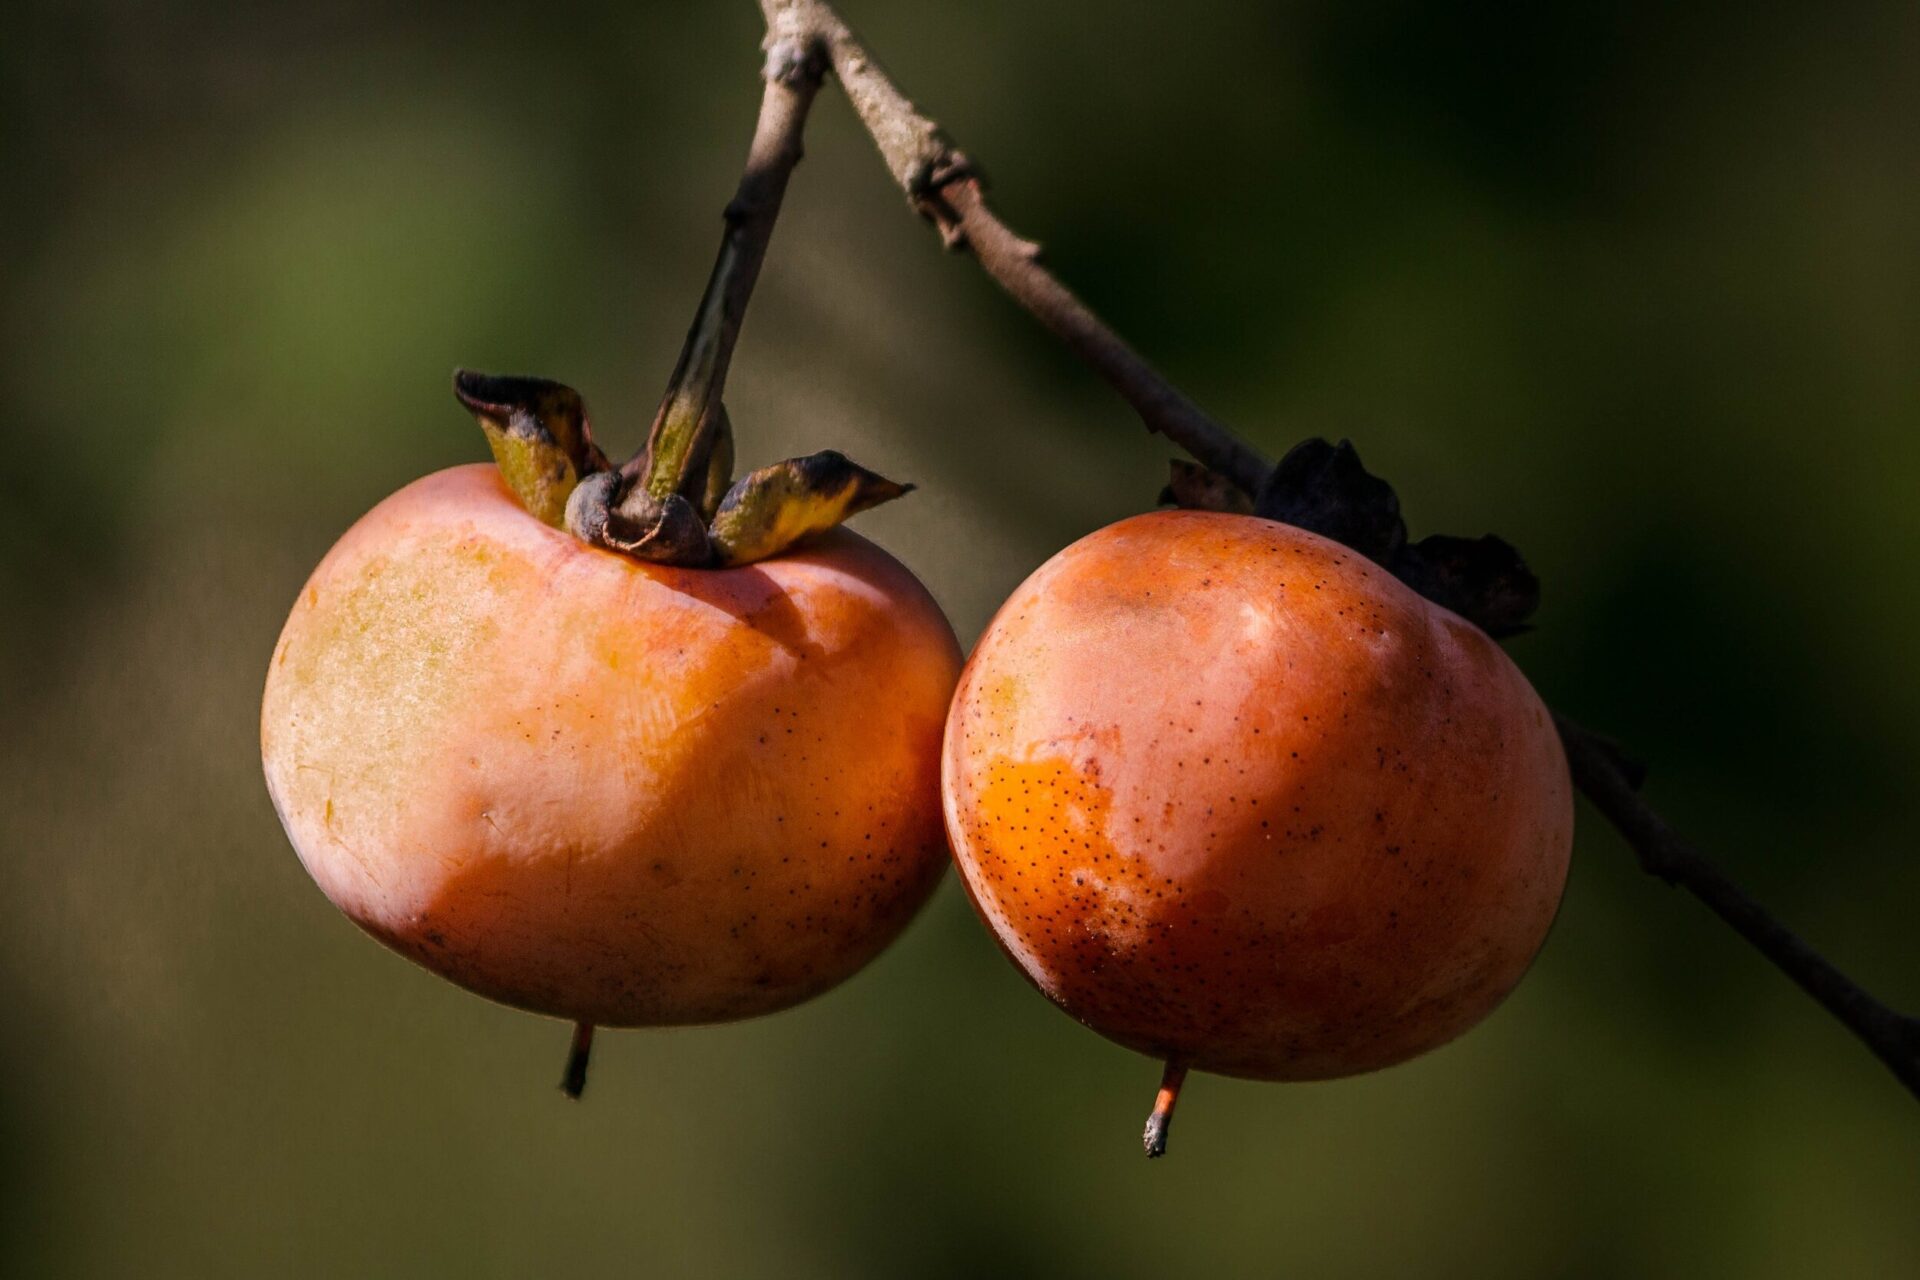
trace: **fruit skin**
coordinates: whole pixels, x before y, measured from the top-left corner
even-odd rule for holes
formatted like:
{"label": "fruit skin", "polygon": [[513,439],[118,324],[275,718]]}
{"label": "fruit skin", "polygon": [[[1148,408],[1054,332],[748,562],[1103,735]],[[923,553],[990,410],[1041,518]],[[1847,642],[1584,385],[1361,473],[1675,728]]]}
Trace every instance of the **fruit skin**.
{"label": "fruit skin", "polygon": [[962,674],[944,740],[943,791],[949,838],[969,896],[1008,954],[1042,992],[1093,1029],[1135,1050],[1223,1074],[1266,1079],[1325,1079],[1387,1066],[1436,1047],[1477,1023],[1513,988],[1540,948],[1564,891],[1573,807],[1567,765],[1547,710],[1517,668],[1485,633],[1412,592],[1358,553],[1307,531],[1250,516],[1175,510],[1126,519],[1071,545],[1034,573],[998,611]]}
{"label": "fruit skin", "polygon": [[339,909],[389,946],[472,991],[533,1011],[614,1026],[696,1023],[752,1016],[796,1004],[850,976],[895,937],[934,888],[946,862],[938,799],[939,735],[961,656],[949,624],[926,591],[900,563],[858,536],[838,529],[787,555],[737,570],[692,570],[651,565],[589,546],[532,518],[511,496],[490,464],[446,469],[403,488],[354,525],[316,569],[289,617],[271,662],[262,709],[262,756],[273,802],[307,870]]}

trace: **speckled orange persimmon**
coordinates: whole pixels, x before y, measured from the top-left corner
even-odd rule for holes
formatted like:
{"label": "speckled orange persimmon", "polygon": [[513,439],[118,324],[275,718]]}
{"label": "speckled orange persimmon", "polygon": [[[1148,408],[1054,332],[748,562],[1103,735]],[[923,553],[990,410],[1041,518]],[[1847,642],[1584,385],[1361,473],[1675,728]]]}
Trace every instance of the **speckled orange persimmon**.
{"label": "speckled orange persimmon", "polygon": [[271,794],[303,863],[330,899],[372,934],[441,975],[501,1002],[581,1021],[619,1026],[714,1021],[765,1013],[803,1000],[854,973],[893,939],[931,892],[946,862],[938,802],[939,735],[960,659],[952,631],[932,599],[902,565],[855,534],[837,530],[778,558],[729,570],[669,569],[590,547],[528,515],[489,466],[462,466],[417,481],[371,511],[332,549],[303,590],[273,655],[262,711],[263,756]]}
{"label": "speckled orange persimmon", "polygon": [[949,837],[970,897],[1009,955],[1047,996],[1092,1028],[1140,1052],[1224,1074],[1273,1079],[1320,1079],[1384,1067],[1437,1046],[1477,1023],[1516,985],[1543,942],[1565,887],[1573,817],[1567,767],[1547,710],[1517,668],[1485,633],[1415,594],[1366,558],[1312,533],[1254,517],[1174,510],[1125,520],[1069,546],[1018,588],[986,631],[960,680],[944,741],[944,797]]}

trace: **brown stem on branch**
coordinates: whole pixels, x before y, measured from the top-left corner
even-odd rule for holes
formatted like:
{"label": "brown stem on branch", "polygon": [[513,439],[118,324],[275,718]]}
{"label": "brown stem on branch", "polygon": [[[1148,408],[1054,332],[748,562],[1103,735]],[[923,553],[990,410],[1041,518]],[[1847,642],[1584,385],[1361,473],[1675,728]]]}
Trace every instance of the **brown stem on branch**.
{"label": "brown stem on branch", "polygon": [[[977,174],[936,123],[919,111],[890,79],[826,0],[759,0],[773,39],[788,39],[824,51],[859,117],[915,209],[934,222],[950,247],[967,249],[998,284],[1053,331],[1138,412],[1148,429],[1165,435],[1199,462],[1228,478],[1250,495],[1257,495],[1272,469],[1263,456],[1175,388],[1041,265],[1037,247],[1012,233],[986,206]],[[1704,856],[1681,840],[1637,794],[1635,771],[1609,742],[1558,717],[1576,784],[1634,848],[1648,871],[1688,889],[1862,1040],[1916,1096],[1920,1098],[1920,1019],[1902,1016],[1875,999],[1753,901]],[[1169,1085],[1162,1088],[1168,1114],[1182,1071],[1169,1064]],[[1151,1154],[1156,1120],[1164,1144],[1166,1116],[1158,1106],[1147,1134]]]}
{"label": "brown stem on branch", "polygon": [[1270,468],[1266,460],[1169,382],[1040,263],[1038,246],[1014,234],[986,204],[978,174],[935,122],[921,113],[890,79],[851,30],[825,0],[759,0],[771,33],[788,38],[815,38],[896,181],[918,211],[935,223],[949,248],[969,250],[990,277],[1090,365],[1136,410],[1146,428],[1163,435],[1253,495]]}
{"label": "brown stem on branch", "polygon": [[957,176],[935,180],[918,203],[953,246],[969,250],[989,276],[1113,386],[1147,425],[1197,457],[1211,457],[1210,467],[1253,497],[1271,468],[1264,456],[1216,422],[1162,376],[1038,262],[1039,247],[1019,237],[998,219],[986,202],[979,179],[956,156]]}
{"label": "brown stem on branch", "polygon": [[763,264],[791,174],[802,158],[805,119],[825,73],[825,58],[820,40],[804,32],[769,28],[762,103],[743,176],[724,213],[726,227],[706,294],[691,326],[645,447],[620,468],[625,480],[642,482],[659,500],[701,478],[722,422],[722,392],[746,311]]}
{"label": "brown stem on branch", "polygon": [[1693,894],[1862,1041],[1916,1097],[1920,1099],[1920,1019],[1904,1016],[1878,1001],[1763,908],[1694,847],[1682,839],[1639,795],[1632,770],[1611,742],[1556,714],[1555,719],[1576,785],[1619,832],[1638,856],[1643,870]]}

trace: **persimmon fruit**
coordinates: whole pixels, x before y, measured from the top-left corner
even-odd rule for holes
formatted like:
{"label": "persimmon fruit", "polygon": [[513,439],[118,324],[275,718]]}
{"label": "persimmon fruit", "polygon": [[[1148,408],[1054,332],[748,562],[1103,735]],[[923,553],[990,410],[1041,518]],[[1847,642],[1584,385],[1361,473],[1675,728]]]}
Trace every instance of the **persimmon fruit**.
{"label": "persimmon fruit", "polygon": [[582,1023],[574,1049],[581,1068],[591,1027],[705,1023],[764,1014],[807,999],[856,972],[896,936],[930,894],[947,863],[938,795],[939,739],[961,654],[935,601],[900,563],[860,536],[835,528],[741,568],[659,565],[593,545],[534,516],[493,465],[466,465],[435,473],[404,488],[365,515],[328,553],[302,591],[272,655],[262,708],[262,753],[272,800],[307,871],[342,912],[382,942],[457,984],[501,1002]]}
{"label": "persimmon fruit", "polygon": [[1522,674],[1486,632],[1414,592],[1369,558],[1307,530],[1250,515],[1165,510],[1120,521],[1062,550],[1014,592],[985,631],[960,678],[944,738],[943,795],[949,840],[968,895],[1008,956],[1049,999],[1098,1033],[1168,1064],[1146,1145],[1159,1155],[1176,1091],[1187,1068],[1261,1080],[1313,1080],[1371,1071],[1434,1049],[1479,1022],[1515,987],[1543,943],[1564,892],[1573,808],[1567,765],[1548,711]]}
{"label": "persimmon fruit", "polygon": [[[451,468],[413,483],[378,505],[334,546],[308,580],[275,646],[262,702],[262,759],[271,797],[299,857],[327,897],[366,931],[438,974],[493,999],[576,1023],[562,1089],[579,1097],[595,1027],[711,1023],[782,1010],[836,985],[883,950],[930,895],[947,862],[939,800],[940,735],[961,658],[950,624],[911,572],[840,522],[911,491],[829,449],[735,475],[736,447],[724,384],[797,149],[768,148],[759,131],[709,279],[642,448],[617,467],[595,441],[583,396],[552,379],[455,371],[452,391],[485,433],[494,464]],[[805,98],[771,62],[767,103],[804,113]]]}

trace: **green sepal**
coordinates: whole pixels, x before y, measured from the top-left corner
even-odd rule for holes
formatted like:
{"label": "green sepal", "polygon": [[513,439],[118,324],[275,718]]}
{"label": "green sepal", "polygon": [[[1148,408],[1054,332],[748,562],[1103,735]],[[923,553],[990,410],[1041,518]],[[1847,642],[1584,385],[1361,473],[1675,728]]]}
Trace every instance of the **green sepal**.
{"label": "green sepal", "polygon": [[564,528],[569,497],[583,477],[609,469],[609,461],[594,443],[584,402],[572,388],[546,379],[514,376],[491,376],[464,369],[454,372],[454,393],[482,427],[504,482],[528,511],[547,525]]}
{"label": "green sepal", "polygon": [[913,486],[898,484],[857,465],[836,451],[828,450],[756,470],[733,485],[720,503],[709,529],[716,562],[723,566],[741,565],[775,556],[807,536],[828,530],[851,516],[909,492]]}

